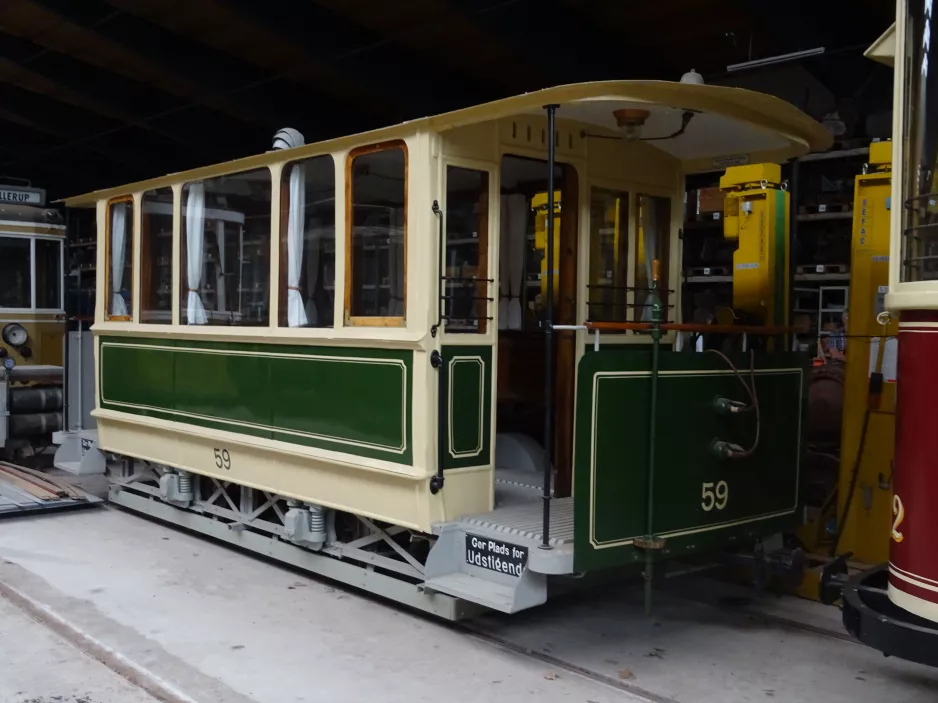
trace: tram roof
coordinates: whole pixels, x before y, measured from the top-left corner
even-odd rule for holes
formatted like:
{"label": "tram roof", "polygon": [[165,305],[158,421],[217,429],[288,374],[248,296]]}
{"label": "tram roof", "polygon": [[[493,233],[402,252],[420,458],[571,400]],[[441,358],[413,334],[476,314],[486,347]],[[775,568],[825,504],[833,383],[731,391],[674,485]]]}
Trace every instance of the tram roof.
{"label": "tram roof", "polygon": [[525,114],[543,114],[544,105],[557,104],[557,119],[571,119],[609,131],[617,128],[613,110],[632,107],[646,109],[652,112],[645,127],[649,135],[667,135],[680,125],[680,114],[674,111],[692,110],[698,113],[694,122],[704,122],[706,129],[691,129],[675,138],[649,142],[685,163],[707,158],[747,153],[755,163],[761,160],[780,161],[831,147],[832,137],[819,123],[790,103],[774,96],[740,88],[662,81],[629,80],[580,83],[549,88],[373,130],[300,146],[292,149],[272,151],[65,198],[61,202],[70,207],[90,206],[100,200],[120,195],[261,167],[286,160],[309,157],[366,144],[397,138],[423,129],[437,132]]}

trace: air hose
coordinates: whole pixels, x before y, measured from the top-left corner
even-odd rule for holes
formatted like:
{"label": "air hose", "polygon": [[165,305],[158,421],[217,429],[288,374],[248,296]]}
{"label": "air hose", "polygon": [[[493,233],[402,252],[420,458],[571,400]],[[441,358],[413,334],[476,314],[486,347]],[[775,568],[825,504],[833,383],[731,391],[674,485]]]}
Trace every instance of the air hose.
{"label": "air hose", "polygon": [[723,440],[714,440],[712,447],[715,453],[723,458],[732,459],[743,459],[753,455],[758,447],[760,439],[761,423],[760,408],[756,388],[754,362],[754,351],[750,349],[750,380],[748,384],[741,373],[729,358],[719,350],[709,348],[706,352],[717,354],[722,358],[726,364],[734,373],[748,394],[751,404],[748,408],[736,403],[731,403],[727,409],[734,413],[751,410],[755,411],[756,423],[755,437],[751,447],[747,449]]}
{"label": "air hose", "polygon": [[[839,540],[847,522],[855,493],[858,480],[868,432],[870,418],[873,410],[879,406],[881,398],[884,379],[882,372],[884,360],[885,349],[888,338],[885,329],[878,345],[875,369],[870,375],[869,380],[867,403],[857,453],[852,467],[850,484],[844,505],[844,510],[839,520],[830,551],[830,556],[835,556],[839,544]],[[884,318],[884,312],[877,316],[877,321],[885,327],[888,323],[888,312]]]}

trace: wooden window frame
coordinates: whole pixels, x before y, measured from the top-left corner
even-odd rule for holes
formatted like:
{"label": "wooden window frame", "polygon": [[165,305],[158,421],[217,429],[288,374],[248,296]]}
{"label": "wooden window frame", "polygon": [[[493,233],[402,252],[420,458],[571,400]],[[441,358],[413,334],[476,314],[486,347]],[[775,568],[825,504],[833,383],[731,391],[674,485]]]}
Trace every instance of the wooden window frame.
{"label": "wooden window frame", "polygon": [[[346,217],[345,230],[345,279],[344,302],[344,321],[346,326],[377,327],[402,327],[406,326],[407,306],[408,231],[409,187],[409,152],[405,141],[400,139],[376,143],[351,150],[346,157],[345,174],[345,213]],[[403,316],[387,317],[373,316],[352,316],[350,311],[353,280],[352,267],[353,192],[352,183],[352,165],[355,159],[360,156],[395,149],[403,150],[404,157],[404,217],[403,221],[404,247]]]}
{"label": "wooden window frame", "polygon": [[133,247],[136,232],[135,221],[135,205],[133,195],[117,196],[107,201],[105,229],[105,252],[104,321],[133,321],[134,293],[136,274],[133,258],[134,251],[132,247],[130,290],[131,290],[130,315],[119,316],[110,314],[110,303],[112,294],[111,287],[112,272],[110,262],[112,244],[111,233],[112,226],[111,209],[114,205],[126,202],[131,203],[131,220],[129,233],[131,246]]}
{"label": "wooden window frame", "polygon": [[[145,309],[154,312],[152,302],[155,297],[151,288],[153,271],[152,260],[152,243],[150,239],[150,227],[144,212],[144,206],[147,194],[154,194],[168,190],[173,197],[171,203],[174,213],[175,209],[175,194],[171,186],[163,186],[143,191],[140,196],[140,213],[141,217],[140,238],[140,299],[139,314],[142,321]],[[172,325],[172,291],[170,297],[171,301],[169,313],[171,318],[165,322],[147,321],[146,324]],[[171,260],[169,268],[173,269]],[[169,217],[173,220],[173,213]]]}

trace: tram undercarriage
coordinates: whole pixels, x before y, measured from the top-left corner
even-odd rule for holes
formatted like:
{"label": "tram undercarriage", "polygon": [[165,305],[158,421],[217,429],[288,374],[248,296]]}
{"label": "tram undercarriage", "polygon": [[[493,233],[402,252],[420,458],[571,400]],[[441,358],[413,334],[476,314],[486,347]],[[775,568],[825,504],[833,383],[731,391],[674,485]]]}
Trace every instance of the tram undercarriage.
{"label": "tram undercarriage", "polygon": [[[506,469],[496,480],[496,511],[436,526],[434,535],[426,535],[358,516],[301,504],[277,495],[211,477],[197,475],[127,458],[110,464],[109,502],[293,566],[367,591],[450,620],[467,618],[486,608],[510,613],[546,602],[548,575],[573,575],[573,498],[555,500],[550,540],[555,549],[539,552],[542,490],[538,476]],[[467,549],[491,563],[495,580],[477,578],[458,570],[458,564],[467,562]]]}

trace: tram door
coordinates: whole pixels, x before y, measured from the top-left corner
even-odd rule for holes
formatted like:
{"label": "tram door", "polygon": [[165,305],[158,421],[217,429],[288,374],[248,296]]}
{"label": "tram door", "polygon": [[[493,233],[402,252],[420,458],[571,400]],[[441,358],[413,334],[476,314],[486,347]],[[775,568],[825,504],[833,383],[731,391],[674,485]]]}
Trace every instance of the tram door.
{"label": "tram door", "polygon": [[[527,453],[535,465],[542,462],[542,456],[534,456],[553,440],[556,496],[569,495],[572,475],[572,458],[576,345],[574,331],[558,331],[555,335],[553,387],[554,437],[544,438],[546,390],[546,351],[542,324],[548,295],[553,296],[554,324],[574,324],[576,315],[577,229],[577,173],[572,167],[558,163],[554,175],[554,213],[548,213],[547,161],[505,155],[502,161],[499,200],[498,270],[495,277],[498,303],[497,330],[496,444],[502,436],[513,446],[534,448]],[[546,246],[547,220],[554,217],[554,267],[553,290],[548,290]],[[511,455],[499,452],[496,447],[496,469],[513,469]]]}

